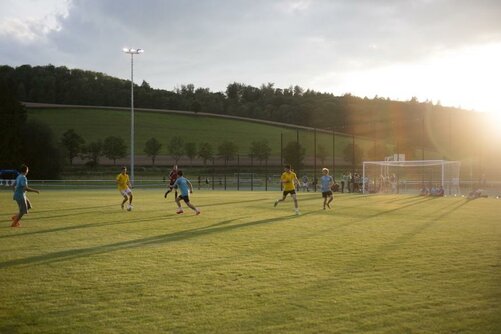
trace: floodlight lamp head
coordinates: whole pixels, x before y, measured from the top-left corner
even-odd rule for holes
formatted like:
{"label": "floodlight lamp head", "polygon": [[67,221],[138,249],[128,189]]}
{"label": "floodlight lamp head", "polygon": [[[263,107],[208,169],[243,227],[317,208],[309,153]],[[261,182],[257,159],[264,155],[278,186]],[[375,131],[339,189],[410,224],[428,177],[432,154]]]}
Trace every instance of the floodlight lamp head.
{"label": "floodlight lamp head", "polygon": [[144,52],[144,50],[143,49],[127,48],[123,48],[123,52],[130,54],[139,54]]}

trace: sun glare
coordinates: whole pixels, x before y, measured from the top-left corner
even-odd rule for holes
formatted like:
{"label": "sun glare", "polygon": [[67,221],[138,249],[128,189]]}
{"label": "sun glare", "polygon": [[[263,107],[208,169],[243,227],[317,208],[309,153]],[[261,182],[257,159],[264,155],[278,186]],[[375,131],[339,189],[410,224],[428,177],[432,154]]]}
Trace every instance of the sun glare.
{"label": "sun glare", "polygon": [[498,62],[501,57],[501,44],[486,44],[475,46],[465,47],[461,49],[436,52],[423,61],[414,63],[400,63],[368,70],[361,70],[357,72],[334,73],[325,75],[317,80],[314,84],[315,86],[322,85],[336,92],[343,93],[348,92],[358,96],[375,97],[373,96],[388,97],[392,99],[408,100],[412,97],[417,97],[420,102],[428,100],[446,106],[458,107],[481,112],[489,112],[496,121],[496,125],[501,129],[501,106],[499,102],[499,87],[498,83],[501,76],[501,67]]}
{"label": "sun glare", "polygon": [[493,137],[501,139],[501,112],[497,111],[499,112],[492,112],[486,113],[487,122],[490,134]]}

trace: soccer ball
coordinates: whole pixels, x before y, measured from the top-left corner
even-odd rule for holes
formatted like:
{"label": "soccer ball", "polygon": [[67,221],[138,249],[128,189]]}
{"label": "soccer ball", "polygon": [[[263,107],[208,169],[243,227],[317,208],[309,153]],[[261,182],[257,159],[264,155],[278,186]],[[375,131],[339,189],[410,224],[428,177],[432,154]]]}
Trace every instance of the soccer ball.
{"label": "soccer ball", "polygon": [[128,205],[127,207],[127,211],[132,211],[133,207],[132,205]]}

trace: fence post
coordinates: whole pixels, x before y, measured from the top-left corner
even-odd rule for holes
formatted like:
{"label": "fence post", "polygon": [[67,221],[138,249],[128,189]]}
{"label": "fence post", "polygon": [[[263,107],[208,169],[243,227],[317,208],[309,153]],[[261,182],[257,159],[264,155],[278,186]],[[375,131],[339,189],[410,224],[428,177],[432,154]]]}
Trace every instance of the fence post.
{"label": "fence post", "polygon": [[332,148],[333,146],[332,153],[332,160],[333,176],[335,180],[336,165],[335,167],[335,133],[333,128],[332,133]]}
{"label": "fence post", "polygon": [[237,191],[238,191],[240,187],[239,188],[240,184],[240,177],[239,173],[240,175],[239,160],[239,154],[237,154]]}
{"label": "fence post", "polygon": [[253,166],[253,154],[250,155],[251,159],[251,191],[253,191],[253,169],[254,171]]}
{"label": "fence post", "polygon": [[[316,128],[314,128],[314,180],[317,180],[317,175],[316,177],[317,169],[317,163],[316,165],[317,159],[317,140],[316,133],[317,135]],[[316,193],[316,186],[315,184],[315,190],[314,190]]]}
{"label": "fence post", "polygon": [[265,191],[269,190],[268,189],[268,159],[266,159],[265,162]]}
{"label": "fence post", "polygon": [[213,162],[212,175],[212,190],[216,189],[214,188],[215,176],[215,160],[213,157],[212,162]]}
{"label": "fence post", "polygon": [[281,133],[280,136],[280,165],[283,165],[283,133]]}

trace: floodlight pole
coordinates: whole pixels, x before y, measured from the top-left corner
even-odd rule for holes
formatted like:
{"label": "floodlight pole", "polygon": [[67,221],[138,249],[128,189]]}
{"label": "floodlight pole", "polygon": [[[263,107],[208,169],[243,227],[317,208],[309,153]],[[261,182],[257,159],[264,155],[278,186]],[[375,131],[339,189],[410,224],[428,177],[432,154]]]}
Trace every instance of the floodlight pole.
{"label": "floodlight pole", "polygon": [[131,180],[130,178],[131,185],[134,185],[134,159],[135,161],[134,152],[134,127],[135,123],[134,118],[134,90],[133,67],[133,58],[134,54],[140,54],[144,52],[144,50],[140,49],[128,48],[124,48],[123,51],[131,56],[131,137],[130,156]]}

